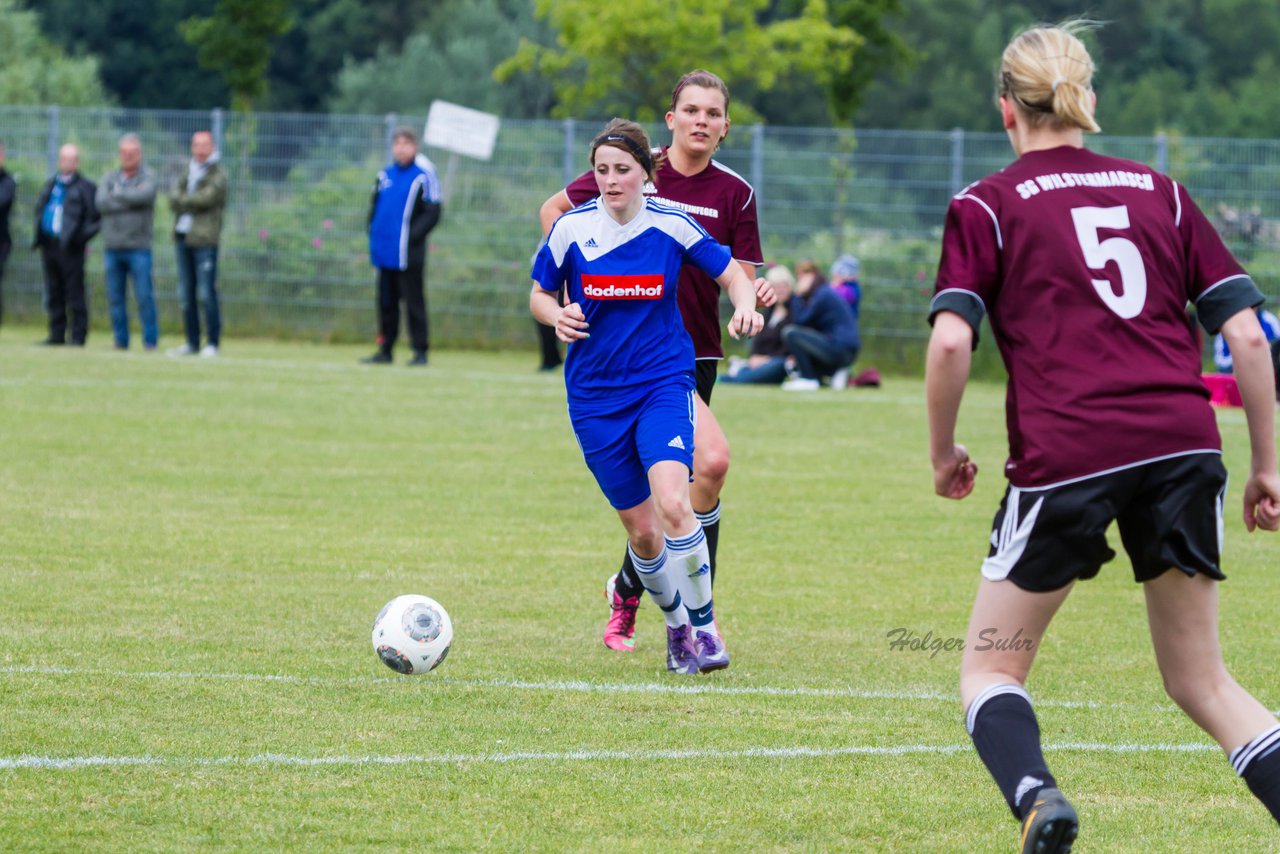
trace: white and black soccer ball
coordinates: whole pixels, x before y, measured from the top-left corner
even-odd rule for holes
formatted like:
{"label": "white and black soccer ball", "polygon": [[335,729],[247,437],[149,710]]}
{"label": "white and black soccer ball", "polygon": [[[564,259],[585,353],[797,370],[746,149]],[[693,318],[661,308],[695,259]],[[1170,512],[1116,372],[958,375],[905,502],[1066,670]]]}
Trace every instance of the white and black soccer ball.
{"label": "white and black soccer ball", "polygon": [[453,634],[451,620],[446,610],[436,600],[420,595],[402,595],[392,600],[383,607],[375,619],[372,631],[372,641],[375,652],[388,667],[402,674],[419,675],[431,671],[445,660],[451,646]]}

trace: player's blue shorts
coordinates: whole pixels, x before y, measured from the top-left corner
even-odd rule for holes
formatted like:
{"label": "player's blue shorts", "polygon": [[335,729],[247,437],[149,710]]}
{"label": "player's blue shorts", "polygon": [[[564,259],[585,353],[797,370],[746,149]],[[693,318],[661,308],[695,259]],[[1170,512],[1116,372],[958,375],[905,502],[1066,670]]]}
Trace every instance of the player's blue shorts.
{"label": "player's blue shorts", "polygon": [[569,401],[569,413],[572,426],[587,465],[614,509],[628,509],[644,502],[651,495],[647,472],[657,462],[670,460],[682,463],[692,472],[693,464],[695,413],[693,376],[691,372],[654,386],[648,386],[630,393],[622,391],[598,401]]}

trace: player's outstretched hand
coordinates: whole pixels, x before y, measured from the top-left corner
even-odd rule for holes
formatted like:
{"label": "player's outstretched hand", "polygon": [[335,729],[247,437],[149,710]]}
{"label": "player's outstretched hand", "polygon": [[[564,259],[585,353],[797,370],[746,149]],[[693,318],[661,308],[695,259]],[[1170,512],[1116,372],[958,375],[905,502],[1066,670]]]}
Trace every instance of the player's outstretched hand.
{"label": "player's outstretched hand", "polygon": [[978,466],[971,460],[965,447],[957,444],[953,447],[951,455],[933,461],[935,490],[939,496],[954,499],[962,499],[969,495],[974,488]]}
{"label": "player's outstretched hand", "polygon": [[735,340],[743,336],[753,337],[763,329],[764,322],[762,314],[752,308],[737,308],[728,324],[728,332]]}
{"label": "player's outstretched hand", "polygon": [[1258,528],[1269,531],[1277,531],[1280,527],[1280,476],[1273,472],[1262,474],[1256,474],[1250,477],[1245,487],[1243,517],[1247,530],[1251,532]]}
{"label": "player's outstretched hand", "polygon": [[579,303],[574,302],[563,307],[556,318],[555,329],[558,340],[568,343],[590,337],[587,331],[588,324]]}
{"label": "player's outstretched hand", "polygon": [[756,292],[757,302],[757,307],[769,307],[774,305],[777,301],[777,295],[771,282],[764,278],[757,278],[754,283]]}

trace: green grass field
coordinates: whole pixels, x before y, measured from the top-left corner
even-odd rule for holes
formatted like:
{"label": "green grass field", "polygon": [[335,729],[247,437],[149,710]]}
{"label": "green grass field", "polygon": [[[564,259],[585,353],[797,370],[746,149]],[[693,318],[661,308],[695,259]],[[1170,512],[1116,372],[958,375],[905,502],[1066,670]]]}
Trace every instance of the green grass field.
{"label": "green grass field", "polygon": [[[961,637],[1000,491],[1004,443],[1001,387],[976,383],[965,398],[960,434],[983,467],[976,495],[959,504],[932,497],[920,380],[888,378],[883,388],[793,396],[774,389],[720,386],[714,404],[734,448],[725,500],[716,602],[734,666],[709,677],[675,677],[664,670],[660,615],[650,602],[641,609],[636,652],[620,655],[602,647],[602,584],[622,553],[622,530],[582,463],[567,423],[561,377],[536,374],[534,354],[435,353],[427,371],[358,366],[363,349],[230,340],[220,361],[114,353],[100,331],[85,352],[31,347],[40,330],[4,328],[0,338],[0,843],[2,851],[400,850],[1013,851],[1017,827],[969,744],[954,692],[960,653],[890,650],[891,629]],[[1074,593],[1050,632],[1031,680],[1052,769],[1082,815],[1078,851],[1275,851],[1276,826],[1215,748],[1164,696],[1150,650],[1141,595],[1122,557]],[[1235,676],[1276,709],[1278,540],[1245,533],[1236,510],[1248,458],[1244,420],[1239,410],[1220,414],[1233,481],[1222,604],[1224,644]],[[455,646],[441,670],[419,678],[396,676],[375,657],[368,632],[380,605],[406,591],[437,597],[454,618]]]}

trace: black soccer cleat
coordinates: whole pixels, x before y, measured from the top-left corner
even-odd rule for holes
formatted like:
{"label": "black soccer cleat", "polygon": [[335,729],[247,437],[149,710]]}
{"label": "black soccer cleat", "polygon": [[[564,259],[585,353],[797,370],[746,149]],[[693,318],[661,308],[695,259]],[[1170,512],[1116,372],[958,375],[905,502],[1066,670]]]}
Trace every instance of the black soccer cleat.
{"label": "black soccer cleat", "polygon": [[1020,851],[1024,854],[1069,854],[1078,832],[1078,817],[1074,808],[1057,788],[1044,788],[1038,793],[1023,822],[1020,840]]}

